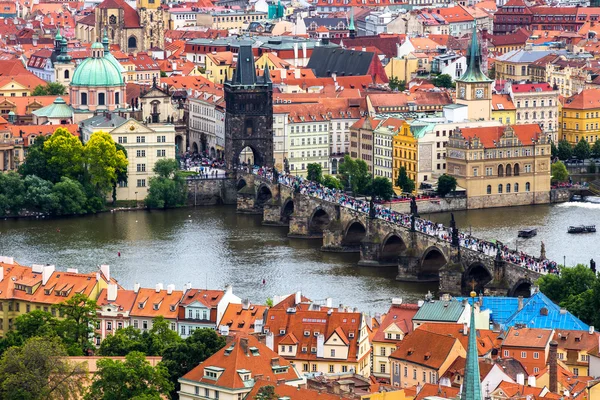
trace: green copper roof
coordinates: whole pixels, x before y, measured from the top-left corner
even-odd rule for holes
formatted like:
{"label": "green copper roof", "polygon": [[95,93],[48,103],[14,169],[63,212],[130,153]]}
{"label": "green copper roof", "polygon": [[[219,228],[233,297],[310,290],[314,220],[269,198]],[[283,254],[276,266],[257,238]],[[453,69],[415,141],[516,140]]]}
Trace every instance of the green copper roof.
{"label": "green copper roof", "polygon": [[[470,324],[468,342],[467,354],[464,378],[460,400],[482,400],[482,395],[479,365],[477,343],[477,336],[475,324],[475,309],[473,305],[471,305],[471,309]],[[474,301],[475,292],[471,292],[472,301]]]}
{"label": "green copper roof", "polygon": [[72,108],[68,105],[66,103],[62,97],[57,97],[55,101],[51,105],[41,108],[32,112],[38,117],[55,118],[70,118],[73,116],[73,112]]}
{"label": "green copper roof", "polygon": [[61,41],[61,51],[57,58],[57,62],[62,63],[67,63],[71,62],[72,58],[68,53],[67,50],[68,44],[67,39],[63,37]]}
{"label": "green copper roof", "polygon": [[99,42],[94,42],[91,47],[91,49],[104,49],[104,46]]}
{"label": "green copper roof", "polygon": [[475,21],[473,28],[471,43],[467,51],[467,60],[468,66],[466,72],[457,80],[463,82],[493,82],[493,80],[487,77],[481,70],[482,57],[477,36],[477,25]]}
{"label": "green copper roof", "polygon": [[57,29],[57,34],[56,32],[55,40],[58,41],[62,40],[63,38],[60,33],[60,29]]}
{"label": "green copper roof", "polygon": [[[86,59],[76,68],[72,79],[71,86],[97,87],[114,86],[122,86],[124,83],[120,70],[109,57],[103,56],[105,57],[93,58],[91,57]],[[98,43],[100,49],[103,48],[102,44]]]}
{"label": "green copper roof", "polygon": [[354,18],[354,14],[353,7],[351,7],[351,13],[349,27],[349,31],[355,31],[356,29],[355,30]]}

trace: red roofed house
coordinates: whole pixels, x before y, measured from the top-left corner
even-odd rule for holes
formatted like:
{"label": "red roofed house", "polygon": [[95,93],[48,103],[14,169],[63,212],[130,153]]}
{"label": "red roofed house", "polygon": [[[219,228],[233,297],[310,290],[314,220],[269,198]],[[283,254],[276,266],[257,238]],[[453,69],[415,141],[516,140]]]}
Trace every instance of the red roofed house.
{"label": "red roofed house", "polygon": [[549,135],[553,141],[557,142],[557,135],[559,128],[558,123],[558,101],[559,91],[554,89],[549,83],[530,83],[518,84],[507,82],[505,86],[516,108],[516,124],[538,124],[543,132]]}
{"label": "red roofed house", "polygon": [[230,333],[238,334],[242,333],[243,334],[262,333],[265,315],[268,307],[263,305],[250,304],[249,300],[245,300],[240,304],[229,303],[221,320],[219,326],[219,330],[222,335],[226,336]]}
{"label": "red roofed house", "polygon": [[213,399],[228,400],[243,400],[252,389],[257,379],[263,379],[275,383],[282,382],[296,387],[303,382],[293,365],[253,337],[248,337],[239,337],[179,379],[181,386],[179,393],[179,400]]}
{"label": "red roofed house", "polygon": [[136,294],[135,301],[130,313],[132,324],[134,328],[139,329],[143,332],[148,331],[152,328],[154,318],[161,316],[170,324],[170,330],[177,331],[178,306],[183,296],[183,292],[174,290],[174,285],[168,285],[165,291],[162,283],[157,284],[155,289],[149,288],[140,288],[140,285],[136,283],[134,289]]}
{"label": "red roofed house", "polygon": [[118,329],[127,328],[130,324],[130,312],[135,304],[136,293],[132,290],[127,290],[120,288],[114,283],[109,283],[107,288],[101,290],[96,301],[98,306],[97,316],[98,320],[95,337],[95,343],[98,347],[103,339],[104,340],[108,335],[112,335]]}
{"label": "red roofed house", "polygon": [[550,341],[553,339],[554,331],[549,329],[521,328],[512,327],[507,333],[501,347],[501,357],[506,358],[513,358],[521,362],[529,374],[536,374],[546,367],[550,349]]}
{"label": "red roofed house", "polygon": [[537,124],[455,129],[449,139],[447,149],[447,172],[456,178],[458,187],[466,190],[467,198],[467,207],[471,209],[549,203],[550,179],[550,139]]}

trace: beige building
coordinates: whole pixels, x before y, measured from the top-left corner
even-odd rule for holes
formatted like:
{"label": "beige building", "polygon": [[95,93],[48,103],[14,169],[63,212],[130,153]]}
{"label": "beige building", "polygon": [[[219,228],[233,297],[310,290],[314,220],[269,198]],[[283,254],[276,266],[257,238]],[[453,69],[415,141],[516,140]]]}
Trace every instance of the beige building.
{"label": "beige building", "polygon": [[558,122],[559,117],[558,105],[559,91],[554,89],[547,83],[535,83],[513,84],[507,83],[507,88],[512,101],[516,108],[516,124],[538,124],[544,133],[549,135],[553,141],[557,142]]}
{"label": "beige building", "polygon": [[458,129],[452,133],[448,143],[447,153],[448,173],[456,178],[459,187],[466,189],[467,195],[467,205],[469,209],[548,203],[550,187],[550,140],[537,124]]}
{"label": "beige building", "polygon": [[381,121],[370,117],[364,117],[353,124],[350,128],[350,156],[354,159],[359,159],[365,161],[368,167],[370,173],[373,171],[373,164],[374,130],[377,128]]}
{"label": "beige building", "polygon": [[[228,9],[226,10],[212,13],[212,21],[208,21],[200,15],[197,23],[200,26],[207,26],[213,29],[218,29],[237,30],[240,34],[248,27],[249,23],[254,22],[265,21],[268,15],[264,12],[260,12]],[[210,22],[210,26],[204,25]]]}

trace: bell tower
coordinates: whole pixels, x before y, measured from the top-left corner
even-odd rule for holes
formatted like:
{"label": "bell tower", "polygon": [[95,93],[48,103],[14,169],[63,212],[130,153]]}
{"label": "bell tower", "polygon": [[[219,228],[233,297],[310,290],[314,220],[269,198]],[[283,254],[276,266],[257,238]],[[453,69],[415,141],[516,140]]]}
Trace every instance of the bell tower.
{"label": "bell tower", "polygon": [[468,106],[468,118],[475,120],[490,120],[491,115],[492,97],[492,84],[494,80],[487,77],[481,70],[482,60],[481,50],[477,36],[477,23],[474,24],[471,42],[467,52],[467,70],[460,78],[456,80],[456,104],[463,104]]}
{"label": "bell tower", "polygon": [[58,32],[55,38],[56,39],[57,53],[56,60],[54,65],[55,73],[55,80],[60,83],[66,87],[69,86],[75,69],[75,65],[72,61],[72,57],[68,53],[68,43],[65,37],[61,37],[60,32]]}

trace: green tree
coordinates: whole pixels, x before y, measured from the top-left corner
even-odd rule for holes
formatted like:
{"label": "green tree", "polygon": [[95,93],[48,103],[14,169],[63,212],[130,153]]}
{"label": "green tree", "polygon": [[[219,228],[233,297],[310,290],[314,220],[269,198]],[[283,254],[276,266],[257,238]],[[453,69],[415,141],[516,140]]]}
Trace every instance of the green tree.
{"label": "green tree", "polygon": [[447,174],[442,174],[438,179],[438,183],[437,192],[439,196],[444,197],[448,194],[456,189],[457,182],[455,177]]}
{"label": "green tree", "polygon": [[447,88],[451,88],[453,85],[452,78],[450,75],[446,74],[442,74],[437,76],[432,80],[432,84],[437,87]]}
{"label": "green tree", "polygon": [[565,139],[559,141],[558,148],[558,158],[563,161],[570,159],[573,153],[573,151],[572,147],[569,142]]}
{"label": "green tree", "polygon": [[552,181],[557,182],[564,182],[568,180],[568,176],[569,176],[567,169],[564,163],[560,161],[557,161],[551,165],[551,169]]}
{"label": "green tree", "polygon": [[354,160],[349,155],[345,155],[343,160],[339,166],[339,174],[345,187],[349,187],[356,194],[365,194],[371,182],[371,174],[369,173],[367,164],[362,160]]}
{"label": "green tree", "polygon": [[148,194],[145,200],[147,208],[168,208],[177,207],[185,204],[187,193],[187,186],[182,174],[178,172],[178,162],[174,159],[166,159],[157,161],[153,170],[158,176],[150,178]]}
{"label": "green tree", "polygon": [[592,174],[595,174],[597,171],[597,166],[595,162],[593,161],[591,161],[588,167],[588,172]]}
{"label": "green tree", "polygon": [[104,196],[116,185],[117,181],[118,172],[127,169],[128,162],[126,156],[122,151],[118,151],[112,138],[108,133],[102,131],[98,131],[92,134],[84,149],[84,155],[90,182],[99,194]]}
{"label": "green tree", "polygon": [[49,339],[49,338],[34,337],[26,341],[22,347],[12,347],[5,352],[0,360],[0,398],[5,399],[41,400],[50,399],[78,399],[84,392],[84,384],[87,377],[87,372],[84,365],[71,362],[66,358],[67,354],[58,338]]}
{"label": "green tree", "polygon": [[17,215],[24,205],[24,195],[25,189],[23,181],[18,173],[12,171],[10,172],[0,174],[0,215],[5,215],[10,214]]}
{"label": "green tree", "polygon": [[19,335],[25,340],[37,336],[44,336],[48,337],[57,335],[57,328],[59,321],[51,315],[51,313],[39,310],[34,310],[30,312],[19,316],[15,320],[15,328]]}
{"label": "green tree", "polygon": [[128,354],[124,361],[114,360],[105,358],[97,361],[97,371],[93,378],[92,383],[85,397],[86,400],[116,400],[139,399],[158,399],[169,394],[173,388],[173,384],[169,380],[168,370],[160,364],[155,367],[151,366],[143,353],[134,351]]}
{"label": "green tree", "polygon": [[97,319],[97,311],[98,307],[95,300],[88,298],[85,294],[77,293],[74,296],[58,304],[59,313],[66,318],[62,321],[61,327],[63,331],[63,336],[67,342],[79,347],[83,353],[93,348],[90,339],[94,331]]}
{"label": "green tree", "polygon": [[551,156],[554,158],[558,156],[558,149],[554,142],[555,141],[551,141]]}
{"label": "green tree", "polygon": [[573,150],[573,155],[577,158],[581,160],[584,160],[589,158],[591,154],[591,149],[589,144],[583,137],[577,144]]}
{"label": "green tree", "polygon": [[53,95],[58,96],[66,94],[66,87],[58,82],[48,82],[45,86],[39,85],[35,87],[32,93],[32,96],[38,96]]}
{"label": "green tree", "polygon": [[321,165],[317,163],[309,163],[307,166],[307,180],[319,183],[323,180],[322,169]]}
{"label": "green tree", "polygon": [[402,166],[399,171],[398,177],[395,185],[402,189],[402,192],[407,193],[412,193],[415,189],[415,182],[409,178],[405,167],[403,166]]}
{"label": "green tree", "polygon": [[[127,183],[128,179],[127,169],[127,165],[120,165],[116,170],[117,175],[116,180],[113,185],[113,195],[112,193],[113,201],[113,205],[116,205],[117,197],[117,182],[123,182]],[[122,152],[126,160],[128,156],[127,151],[121,144],[115,142],[116,152]]]}
{"label": "green tree", "polygon": [[369,194],[378,198],[388,201],[390,200],[394,193],[392,184],[390,180],[384,177],[376,177],[371,183],[369,189]]}
{"label": "green tree", "polygon": [[34,175],[30,175],[25,177],[24,181],[25,187],[24,205],[27,209],[49,214],[59,206],[57,196],[53,191],[53,183]]}
{"label": "green tree", "polygon": [[67,177],[79,180],[83,172],[84,148],[79,138],[73,135],[64,128],[59,128],[44,142],[44,152],[46,153],[47,167],[50,172],[50,180],[55,183],[61,180],[62,177]]}
{"label": "green tree", "polygon": [[337,178],[331,175],[327,174],[323,177],[322,185],[331,189],[336,189],[341,190],[343,189],[343,185],[341,181]]}
{"label": "green tree", "polygon": [[593,158],[600,159],[600,141],[596,140],[593,145],[591,150],[591,154]]}
{"label": "green tree", "polygon": [[151,356],[156,356],[160,354],[153,354],[147,350],[147,341],[140,330],[129,325],[129,327],[118,329],[114,335],[108,335],[101,343],[98,354],[104,356],[125,356],[133,351],[138,351]]}
{"label": "green tree", "polygon": [[60,182],[56,183],[52,189],[53,193],[56,197],[57,203],[54,213],[58,215],[63,215],[82,214],[86,212],[86,206],[87,198],[83,187],[80,182],[67,177],[63,177]]}
{"label": "green tree", "polygon": [[181,342],[182,340],[178,333],[170,328],[170,322],[166,320],[163,316],[154,317],[152,327],[149,333],[152,340],[147,343],[147,354],[162,355],[165,349]]}
{"label": "green tree", "polygon": [[173,178],[178,170],[178,164],[176,159],[161,159],[156,162],[153,171],[160,177],[171,179]]}
{"label": "green tree", "polygon": [[405,91],[406,89],[406,82],[403,80],[399,80],[399,78],[395,76],[391,76],[393,77],[389,79],[389,86],[391,90]]}
{"label": "green tree", "polygon": [[163,352],[161,364],[168,369],[171,381],[174,386],[174,390],[172,394],[175,395],[179,387],[178,379],[219,350],[224,347],[226,343],[224,338],[211,329],[196,329],[191,336],[188,336],[185,340],[167,348]]}
{"label": "green tree", "polygon": [[279,397],[275,392],[275,387],[271,385],[267,385],[260,388],[257,393],[255,397],[254,395],[254,400],[275,400],[279,399]]}
{"label": "green tree", "polygon": [[36,140],[28,147],[27,156],[24,163],[19,168],[19,173],[24,176],[34,175],[45,180],[50,180],[53,175],[49,170],[48,165],[47,154],[44,149],[44,145],[47,138],[44,136],[40,136],[34,139]]}

